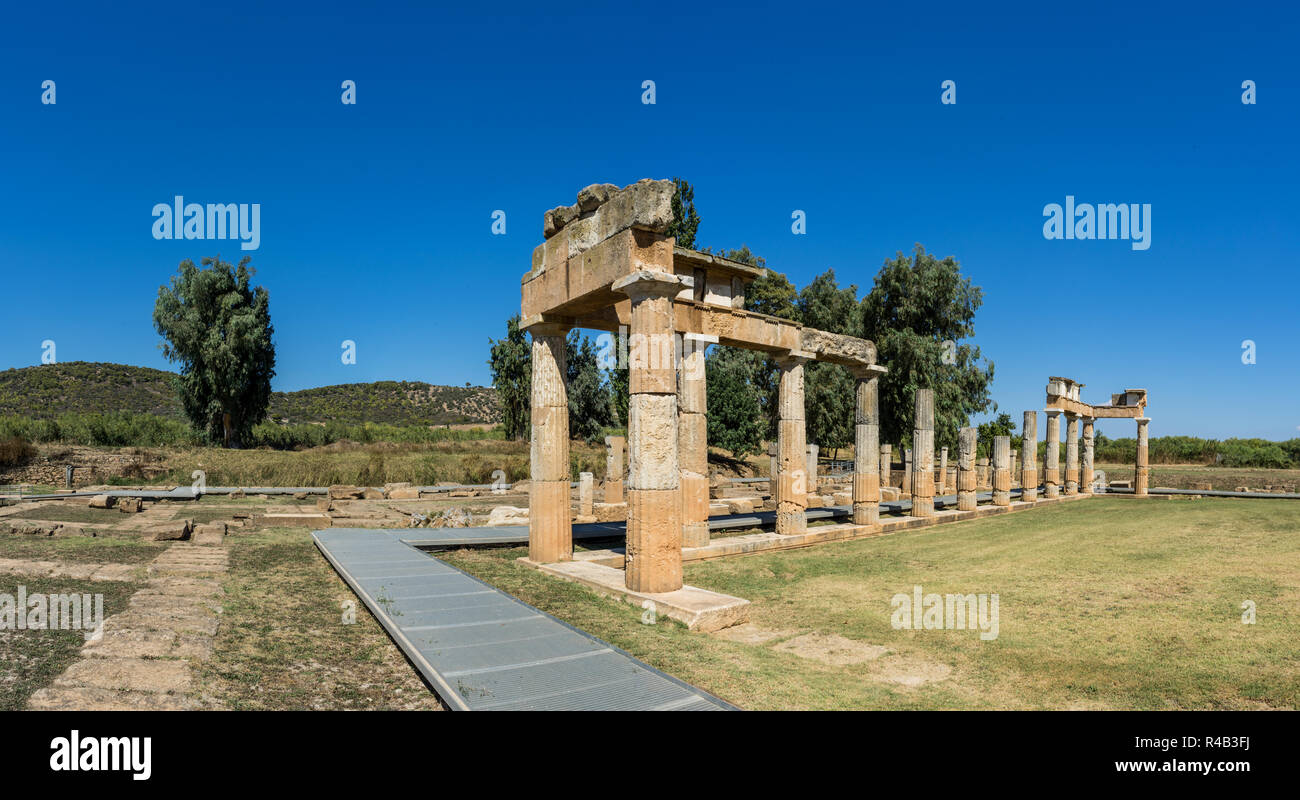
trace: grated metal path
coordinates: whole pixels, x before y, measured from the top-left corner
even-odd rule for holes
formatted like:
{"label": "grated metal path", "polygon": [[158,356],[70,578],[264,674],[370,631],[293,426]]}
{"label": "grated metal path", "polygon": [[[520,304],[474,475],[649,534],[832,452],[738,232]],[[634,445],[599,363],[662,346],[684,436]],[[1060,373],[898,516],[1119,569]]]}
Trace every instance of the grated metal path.
{"label": "grated metal path", "polygon": [[459,710],[735,710],[726,702],[642,663],[627,653],[558,620],[416,548],[399,533],[371,530],[329,529],[312,533],[317,547],[451,708]]}

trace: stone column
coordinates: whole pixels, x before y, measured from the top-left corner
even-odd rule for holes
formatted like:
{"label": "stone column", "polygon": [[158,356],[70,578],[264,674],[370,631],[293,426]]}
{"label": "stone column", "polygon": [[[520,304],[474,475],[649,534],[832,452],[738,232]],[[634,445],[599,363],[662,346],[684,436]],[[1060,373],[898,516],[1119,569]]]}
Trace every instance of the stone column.
{"label": "stone column", "polygon": [[1074,495],[1078,493],[1079,468],[1079,450],[1078,446],[1079,424],[1079,415],[1066,412],[1067,427],[1065,495]]}
{"label": "stone column", "polygon": [[1084,417],[1083,422],[1082,470],[1079,489],[1081,493],[1093,494],[1094,468],[1094,446],[1095,442],[1094,429],[1094,418]]}
{"label": "stone column", "polygon": [[1018,480],[1017,461],[1017,451],[1013,448],[1009,454],[1009,473],[1013,482],[1013,486]]}
{"label": "stone column", "polygon": [[934,517],[934,395],[932,389],[917,389],[915,396],[915,409],[913,439],[913,450],[914,468],[912,478],[912,504],[909,515],[915,517]]}
{"label": "stone column", "polygon": [[966,511],[975,510],[977,506],[975,460],[977,437],[977,427],[962,427],[959,432],[958,468],[957,481],[957,510]]}
{"label": "stone column", "polygon": [[1045,411],[1047,418],[1046,441],[1044,478],[1044,497],[1049,498],[1058,498],[1060,491],[1059,453],[1060,433],[1060,411],[1055,409],[1049,409]]}
{"label": "stone column", "polygon": [[990,462],[988,458],[985,457],[977,459],[976,464],[977,491],[985,490],[985,487],[991,488]]}
{"label": "stone column", "polygon": [[880,447],[879,459],[880,471],[880,486],[885,487],[891,485],[892,449],[891,445],[883,443]]}
{"label": "stone column", "polygon": [[605,440],[607,451],[606,473],[604,484],[604,503],[624,503],[624,456],[625,438],[621,436],[607,436]]}
{"label": "stone column", "polygon": [[879,520],[881,474],[889,469],[887,461],[880,461],[888,458],[888,445],[881,447],[879,443],[879,376],[885,369],[877,367],[865,367],[852,370],[856,379],[855,404],[855,454],[853,484],[853,523],[859,525],[877,525]]}
{"label": "stone column", "polygon": [[778,464],[776,533],[786,535],[806,533],[807,484],[806,465],[806,439],[804,409],[804,364],[810,357],[806,354],[793,352],[776,360],[780,369],[778,413]]}
{"label": "stone column", "polygon": [[905,499],[910,499],[912,490],[913,450],[909,448],[903,450],[903,468],[901,480],[901,494]]}
{"label": "stone column", "polygon": [[570,474],[566,352],[565,340],[568,328],[559,324],[537,322],[527,328],[532,338],[530,487],[529,492],[529,558],[534,562],[545,563],[572,560],[572,533],[570,511]]}
{"label": "stone column", "polygon": [[689,333],[682,336],[682,363],[678,375],[679,442],[678,448],[681,471],[681,487],[683,502],[682,542],[684,547],[700,547],[709,544],[708,512],[709,506],[707,431],[707,390],[705,376],[705,356],[708,345],[716,342],[716,337]]}
{"label": "stone column", "polygon": [[1037,440],[1037,414],[1033,411],[1025,411],[1024,415],[1022,435],[1023,436],[1021,470],[1022,502],[1033,502],[1037,500],[1037,471],[1036,462]]}
{"label": "stone column", "polygon": [[662,271],[640,270],[614,282],[612,289],[628,294],[631,299],[629,350],[629,466],[625,564],[625,580],[628,590],[653,593],[674,591],[682,587],[681,549],[682,541],[680,474],[678,454],[678,422],[673,309],[672,297],[681,287],[677,277]]}
{"label": "stone column", "polygon": [[819,494],[818,481],[818,464],[819,446],[815,444],[808,444],[806,447],[805,467],[807,476],[807,493],[812,494]]}
{"label": "stone column", "polygon": [[1010,506],[1010,499],[1011,478],[1010,471],[1010,436],[995,436],[993,440],[992,478],[993,504],[999,506]]}
{"label": "stone column", "polygon": [[948,447],[942,447],[940,453],[939,480],[935,495],[941,496],[947,493],[948,485]]}
{"label": "stone column", "polygon": [[1143,497],[1148,496],[1149,477],[1148,450],[1148,428],[1149,418],[1137,418],[1137,447],[1135,467],[1134,490],[1135,495]]}
{"label": "stone column", "polygon": [[594,478],[593,473],[588,472],[584,472],[579,474],[579,510],[578,512],[580,516],[589,517],[593,514],[594,490]]}

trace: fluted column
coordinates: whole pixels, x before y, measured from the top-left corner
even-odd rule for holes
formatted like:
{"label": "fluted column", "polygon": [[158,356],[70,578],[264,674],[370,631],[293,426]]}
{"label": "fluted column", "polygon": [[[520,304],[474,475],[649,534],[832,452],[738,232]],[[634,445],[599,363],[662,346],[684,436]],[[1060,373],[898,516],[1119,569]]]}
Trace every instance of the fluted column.
{"label": "fluted column", "polygon": [[1137,448],[1135,468],[1134,490],[1136,496],[1148,496],[1149,475],[1148,452],[1148,428],[1149,418],[1137,418]]}
{"label": "fluted column", "polygon": [[806,444],[805,466],[807,489],[807,494],[819,494],[818,479],[818,466],[819,446],[815,444]]}
{"label": "fluted column", "polygon": [[977,427],[962,427],[959,432],[958,468],[957,481],[957,510],[966,511],[975,510],[977,506],[975,460],[977,441]]}
{"label": "fluted column", "polygon": [[1037,415],[1035,411],[1024,411],[1022,437],[1021,472],[1022,502],[1033,502],[1037,500],[1037,469],[1036,462],[1037,440]]}
{"label": "fluted column", "polygon": [[976,459],[976,471],[977,491],[982,490],[986,487],[990,490],[992,489],[992,483],[990,463],[990,459],[986,457]]}
{"label": "fluted column", "polygon": [[636,592],[673,592],[682,586],[681,550],[682,520],[678,445],[679,429],[674,336],[673,297],[681,287],[677,277],[664,271],[641,270],[616,281],[611,288],[631,297],[631,318],[629,342],[629,477],[625,559],[626,587]]}
{"label": "fluted column", "polygon": [[912,493],[913,452],[912,448],[903,448],[903,467],[901,481],[901,495],[906,499],[910,500]]}
{"label": "fluted column", "polygon": [[993,440],[992,479],[993,504],[999,506],[1010,506],[1010,490],[1011,486],[1010,465],[1010,436],[995,436]]}
{"label": "fluted column", "polygon": [[940,453],[938,475],[938,482],[936,490],[936,496],[941,496],[947,494],[948,487],[948,447],[942,447]]}
{"label": "fluted column", "polygon": [[606,436],[605,441],[607,449],[606,470],[604,485],[604,503],[622,503],[624,499],[624,458],[625,438],[621,436]]}
{"label": "fluted column", "polygon": [[705,358],[707,347],[716,341],[717,337],[689,333],[682,335],[682,364],[678,373],[679,453],[683,510],[682,538],[684,547],[701,547],[709,544],[708,510],[709,501],[707,443],[707,389],[705,375]]}
{"label": "fluted column", "polygon": [[1044,497],[1049,498],[1058,498],[1060,491],[1059,449],[1060,439],[1060,410],[1049,409],[1044,412],[1047,416],[1044,481]]}
{"label": "fluted column", "polygon": [[560,324],[537,322],[527,328],[532,340],[530,485],[529,492],[529,557],[532,561],[545,563],[572,560],[572,533],[570,511],[570,478],[566,351],[565,339],[569,328]]}
{"label": "fluted column", "polygon": [[888,444],[882,444],[880,447],[879,462],[880,468],[880,480],[879,485],[882,487],[891,486],[892,474],[891,476],[892,460],[892,447]]}
{"label": "fluted column", "polygon": [[1079,449],[1078,445],[1079,427],[1079,415],[1066,412],[1067,423],[1065,495],[1074,495],[1078,493],[1079,470]]}
{"label": "fluted column", "polygon": [[934,517],[934,395],[932,389],[917,389],[915,396],[915,409],[913,439],[912,505],[909,515],[915,517]]}
{"label": "fluted column", "polygon": [[1092,494],[1094,477],[1094,448],[1095,444],[1094,423],[1094,418],[1084,417],[1083,422],[1081,480],[1079,489],[1081,493]]}
{"label": "fluted column", "polygon": [[853,522],[858,525],[877,525],[879,518],[881,471],[889,467],[880,463],[880,458],[888,452],[879,445],[880,412],[879,407],[879,377],[885,370],[879,367],[862,367],[852,370],[856,379],[855,402],[855,454],[853,484]]}
{"label": "fluted column", "polygon": [[778,463],[776,532],[785,535],[806,533],[807,484],[806,465],[806,439],[804,409],[804,365],[810,355],[795,352],[778,358],[777,363],[780,369],[778,408]]}

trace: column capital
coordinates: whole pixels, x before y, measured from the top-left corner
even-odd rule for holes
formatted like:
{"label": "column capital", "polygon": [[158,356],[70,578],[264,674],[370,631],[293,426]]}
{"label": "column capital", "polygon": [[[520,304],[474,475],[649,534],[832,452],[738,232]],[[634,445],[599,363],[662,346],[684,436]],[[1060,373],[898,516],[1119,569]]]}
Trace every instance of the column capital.
{"label": "column capital", "polygon": [[795,350],[789,350],[774,355],[775,361],[781,366],[798,366],[815,359],[815,353],[809,351]]}
{"label": "column capital", "polygon": [[1139,417],[1134,420],[1140,425],[1144,425],[1150,422],[1152,418],[1143,417]]}
{"label": "column capital", "polygon": [[1061,409],[1049,408],[1044,410],[1044,413],[1049,417],[1053,418],[1058,416],[1062,413]]}
{"label": "column capital", "polygon": [[566,335],[573,326],[571,322],[544,315],[533,315],[520,320],[519,326],[520,330],[534,336],[541,336]]}
{"label": "column capital", "polygon": [[681,277],[670,273],[658,270],[640,269],[613,282],[611,286],[612,291],[625,293],[635,299],[639,297],[658,297],[673,296],[683,288]]}
{"label": "column capital", "polygon": [[846,367],[854,377],[860,380],[868,380],[882,376],[888,372],[887,368],[876,364],[857,364]]}

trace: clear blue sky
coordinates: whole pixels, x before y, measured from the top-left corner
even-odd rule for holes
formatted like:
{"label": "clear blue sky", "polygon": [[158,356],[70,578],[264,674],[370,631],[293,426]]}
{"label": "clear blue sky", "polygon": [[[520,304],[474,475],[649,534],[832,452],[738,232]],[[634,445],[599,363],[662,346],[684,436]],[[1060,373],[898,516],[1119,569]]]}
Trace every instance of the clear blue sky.
{"label": "clear blue sky", "polygon": [[[1183,4],[901,4],[866,6],[581,3],[566,15],[561,4],[305,4],[272,12],[170,2],[151,5],[11,4],[0,27],[0,368],[39,364],[43,339],[55,340],[59,360],[109,361],[167,368],[149,319],[156,292],[184,257],[241,257],[237,241],[155,241],[151,209],[179,194],[196,203],[261,203],[261,244],[252,261],[272,298],[279,390],[379,379],[486,384],[487,338],[501,336],[548,207],[570,203],[582,185],[680,175],[695,184],[702,246],[748,246],[801,286],[826,267],[865,290],[884,259],[919,242],[940,256],[954,255],[986,294],[975,340],[996,364],[995,397],[1002,410],[1042,409],[1047,375],[1081,379],[1094,403],[1127,386],[1149,388],[1152,435],[1300,437],[1300,285],[1296,147],[1300,102],[1295,9],[1234,4],[1214,12]],[[1151,203],[1151,248],[1136,252],[1124,241],[1044,240],[1043,206],[1069,196],[1091,203]],[[357,341],[358,364],[339,363],[343,339]],[[807,236],[789,230],[794,208],[808,212]],[[1132,436],[1131,422],[1109,422],[1099,428],[1110,436]],[[494,209],[507,211],[507,236],[490,234]],[[344,79],[357,81],[357,105],[339,102]],[[642,80],[656,80],[657,104],[641,104]],[[44,80],[56,80],[57,105],[40,103]],[[1243,106],[1241,83],[1256,81],[1258,104]],[[944,80],[957,84],[957,105],[939,103]],[[1240,362],[1244,339],[1257,342],[1257,364]]]}

